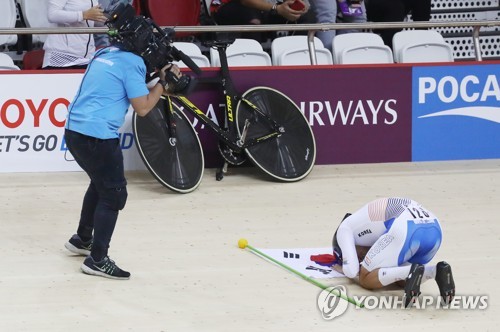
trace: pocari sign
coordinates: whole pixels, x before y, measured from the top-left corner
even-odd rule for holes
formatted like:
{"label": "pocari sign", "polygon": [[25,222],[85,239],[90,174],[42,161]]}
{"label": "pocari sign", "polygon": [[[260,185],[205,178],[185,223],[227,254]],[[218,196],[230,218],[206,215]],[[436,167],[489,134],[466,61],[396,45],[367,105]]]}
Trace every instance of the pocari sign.
{"label": "pocari sign", "polygon": [[446,160],[475,159],[500,158],[500,87],[499,82],[500,64],[483,65],[444,66],[428,67],[413,67],[412,80],[412,160],[417,161]]}

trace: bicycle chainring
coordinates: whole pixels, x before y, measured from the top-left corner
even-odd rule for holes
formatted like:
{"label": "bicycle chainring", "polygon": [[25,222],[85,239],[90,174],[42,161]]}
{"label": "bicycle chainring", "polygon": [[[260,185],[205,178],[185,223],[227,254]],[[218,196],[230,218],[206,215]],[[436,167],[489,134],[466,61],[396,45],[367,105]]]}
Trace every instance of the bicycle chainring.
{"label": "bicycle chainring", "polygon": [[244,153],[239,153],[234,151],[224,143],[219,141],[218,145],[218,149],[223,158],[230,164],[233,165],[239,165],[243,164],[246,160],[246,155],[245,157]]}

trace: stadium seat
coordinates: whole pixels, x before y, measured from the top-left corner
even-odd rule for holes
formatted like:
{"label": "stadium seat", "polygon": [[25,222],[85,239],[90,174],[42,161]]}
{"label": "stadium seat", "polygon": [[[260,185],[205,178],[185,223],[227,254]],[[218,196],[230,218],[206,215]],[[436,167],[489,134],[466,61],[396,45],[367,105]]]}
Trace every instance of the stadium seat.
{"label": "stadium seat", "polygon": [[43,64],[44,53],[44,49],[38,49],[36,50],[31,50],[26,52],[23,57],[23,69],[28,70],[32,70],[41,69]]}
{"label": "stadium seat", "polygon": [[[163,0],[147,0],[147,5],[150,16],[158,25],[171,27],[182,26],[196,26],[200,24],[200,16],[201,4],[200,0],[171,0],[167,1]],[[188,35],[192,35],[192,33],[177,33],[175,37],[182,37]]]}
{"label": "stadium seat", "polygon": [[404,30],[395,34],[393,38],[393,50],[395,62],[402,63],[433,62],[453,62],[454,60],[452,47],[446,42],[440,33],[432,30]]}
{"label": "stadium seat", "polygon": [[[251,39],[237,39],[227,48],[226,52],[229,66],[272,66],[271,56],[263,50],[262,46],[258,41]],[[210,51],[211,64],[215,67],[220,67],[220,60],[218,52],[216,49],[211,48]]]}
{"label": "stadium seat", "polygon": [[[34,0],[17,0],[21,7],[21,10],[26,23],[27,27],[32,28],[37,28],[54,27],[58,25],[48,22],[48,1],[44,0],[32,1]],[[47,35],[33,35],[33,43],[42,43],[46,41]]]}
{"label": "stadium seat", "polygon": [[392,49],[385,45],[381,37],[374,33],[348,33],[334,36],[332,47],[333,59],[335,64],[365,64],[388,63],[394,63]]}
{"label": "stadium seat", "polygon": [[[16,23],[17,16],[15,0],[0,0],[0,28],[14,28]],[[0,45],[15,45],[17,42],[17,35],[0,35]]]}
{"label": "stadium seat", "polygon": [[4,53],[0,53],[0,70],[20,70],[20,68],[14,64],[14,63],[12,59],[9,55]]}
{"label": "stadium seat", "polygon": [[[274,39],[271,44],[272,61],[273,65],[309,65],[311,64],[307,39],[307,36],[287,36]],[[314,43],[316,50],[317,64],[333,64],[332,54],[328,49],[324,48],[323,44],[319,38],[314,37]]]}
{"label": "stadium seat", "polygon": [[[200,49],[197,45],[193,43],[181,42],[174,42],[173,45],[192,59],[194,63],[198,65],[198,67],[210,67],[210,62],[207,57],[203,55]],[[179,62],[175,62],[179,67],[184,68],[188,67],[181,61]]]}

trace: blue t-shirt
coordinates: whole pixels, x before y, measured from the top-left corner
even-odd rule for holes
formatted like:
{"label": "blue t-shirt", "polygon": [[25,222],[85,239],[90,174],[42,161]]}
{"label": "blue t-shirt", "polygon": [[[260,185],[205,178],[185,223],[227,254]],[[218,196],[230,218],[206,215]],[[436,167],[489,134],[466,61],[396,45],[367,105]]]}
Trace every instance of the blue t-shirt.
{"label": "blue t-shirt", "polygon": [[117,138],[119,128],[123,125],[130,103],[129,99],[147,95],[149,91],[145,83],[146,67],[141,57],[130,52],[122,51],[114,47],[110,47],[98,51],[89,65],[86,71],[79,89],[73,101],[68,107],[69,111],[66,124],[66,128],[88,136],[104,139]]}

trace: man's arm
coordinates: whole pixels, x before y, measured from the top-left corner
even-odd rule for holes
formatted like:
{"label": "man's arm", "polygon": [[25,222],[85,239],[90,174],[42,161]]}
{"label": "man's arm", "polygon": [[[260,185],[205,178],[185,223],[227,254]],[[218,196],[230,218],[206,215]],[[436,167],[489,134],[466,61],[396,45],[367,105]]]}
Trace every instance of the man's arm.
{"label": "man's arm", "polygon": [[148,114],[158,102],[162,94],[169,94],[169,91],[165,87],[166,82],[165,79],[166,75],[166,71],[171,71],[176,77],[181,77],[180,70],[178,66],[170,64],[161,69],[159,73],[160,79],[150,90],[148,95],[130,99],[130,102],[135,112],[140,116],[144,116]]}
{"label": "man's arm", "polygon": [[164,89],[160,81],[150,90],[148,95],[130,99],[130,102],[134,110],[139,116],[143,116],[147,115],[152,108],[156,105],[160,98],[163,93]]}

